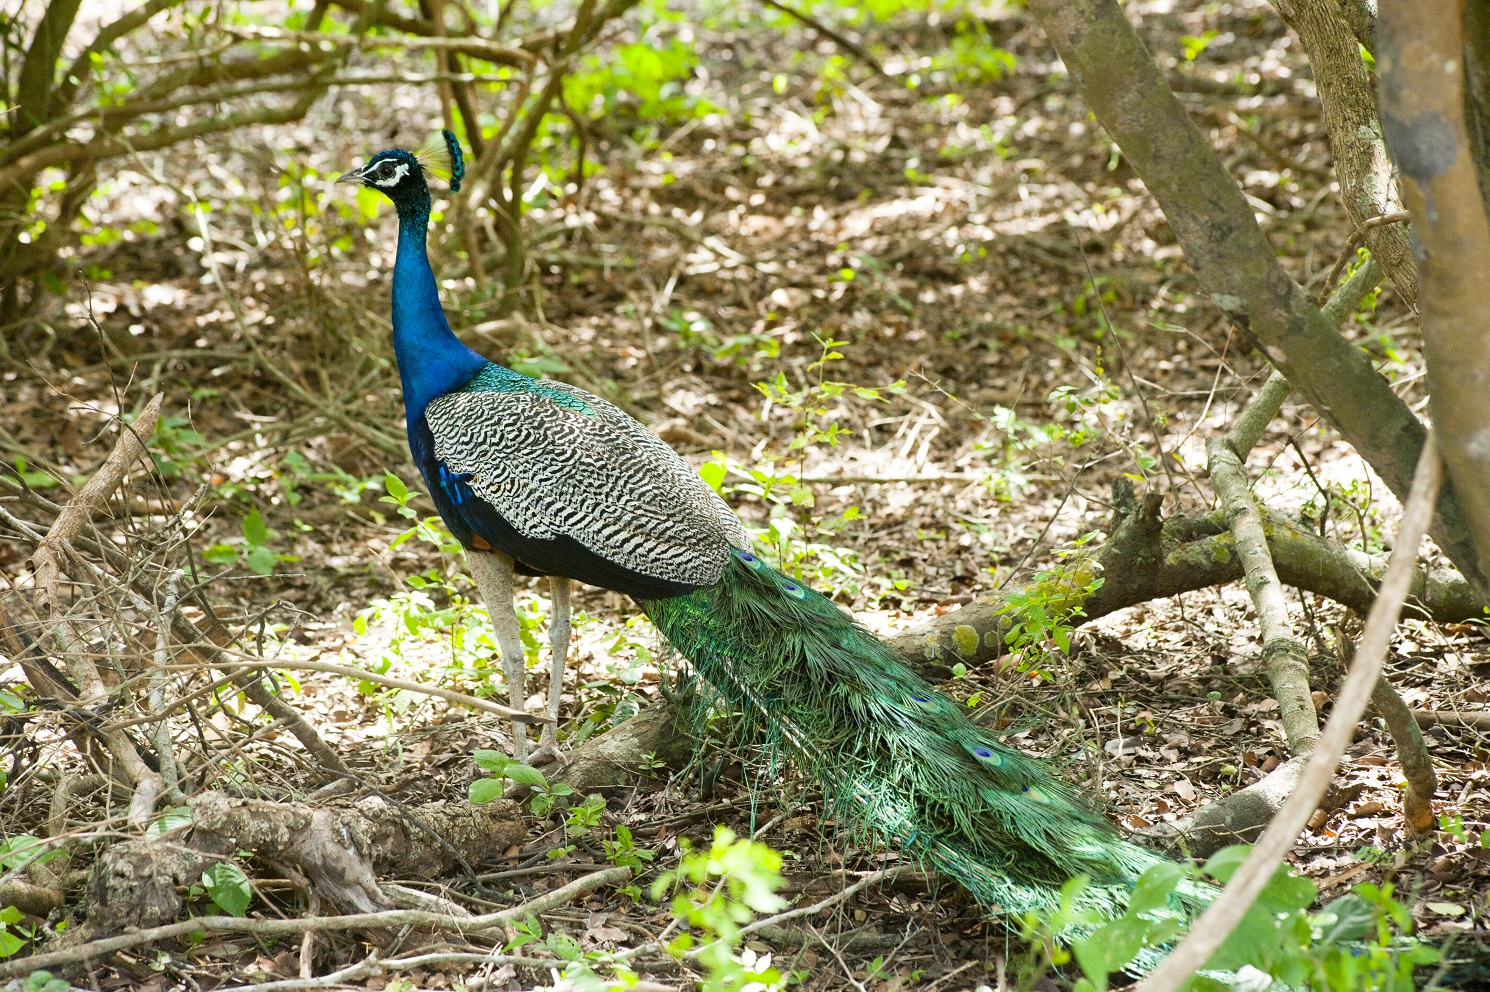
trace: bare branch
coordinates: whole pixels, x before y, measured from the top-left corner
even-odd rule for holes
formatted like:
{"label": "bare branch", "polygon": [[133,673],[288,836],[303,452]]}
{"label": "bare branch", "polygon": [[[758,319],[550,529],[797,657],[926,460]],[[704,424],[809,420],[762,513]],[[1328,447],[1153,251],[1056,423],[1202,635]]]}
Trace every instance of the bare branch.
{"label": "bare branch", "polygon": [[326,50],[336,47],[351,47],[363,50],[380,49],[437,50],[455,52],[491,63],[529,69],[538,63],[536,56],[524,49],[478,38],[419,37],[400,37],[385,35],[349,35],[290,31],[266,28],[233,28],[225,28],[228,33],[240,38],[291,42],[319,47]]}
{"label": "bare branch", "polygon": [[1399,528],[1398,538],[1379,597],[1369,613],[1359,649],[1319,742],[1306,764],[1295,789],[1218,898],[1193,925],[1189,934],[1161,965],[1137,986],[1138,992],[1174,992],[1209,959],[1244,916],[1273,875],[1330,784],[1338,759],[1343,755],[1370,700],[1414,572],[1419,548],[1427,530],[1442,475],[1442,466],[1431,434],[1424,449]]}

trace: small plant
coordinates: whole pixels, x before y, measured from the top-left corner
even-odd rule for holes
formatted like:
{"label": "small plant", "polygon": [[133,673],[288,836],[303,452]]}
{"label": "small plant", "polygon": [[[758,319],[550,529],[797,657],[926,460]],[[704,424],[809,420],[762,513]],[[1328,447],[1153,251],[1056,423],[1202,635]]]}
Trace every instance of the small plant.
{"label": "small plant", "polygon": [[278,562],[291,562],[299,560],[296,556],[275,553],[268,545],[274,534],[268,527],[258,509],[254,507],[244,519],[241,526],[242,546],[236,546],[224,543],[215,544],[203,552],[203,558],[212,564],[230,565],[241,561],[255,575],[266,576],[273,574]]}
{"label": "small plant", "polygon": [[4,987],[6,992],[11,992],[12,988],[17,992],[71,992],[73,986],[67,981],[54,977],[51,972],[42,970],[32,972],[27,976]]}
{"label": "small plant", "polygon": [[0,909],[0,959],[9,958],[25,947],[34,936],[33,930],[23,925],[24,914],[14,906],[6,906]]}
{"label": "small plant", "polygon": [[474,761],[482,770],[492,773],[489,777],[475,780],[469,788],[468,795],[471,802],[480,803],[489,802],[502,796],[507,782],[529,786],[538,789],[547,789],[550,785],[541,772],[498,751],[478,748],[473,754]]}
{"label": "small plant", "polygon": [[584,801],[571,807],[565,819],[565,833],[570,838],[586,837],[592,830],[600,825],[606,808],[606,803],[603,797],[591,794]]}
{"label": "small plant", "polygon": [[737,953],[741,927],[757,914],[779,911],[786,903],[778,894],[782,856],[767,845],[739,838],[726,827],[718,826],[709,849],[685,850],[676,870],[664,873],[651,887],[654,900],[672,892],[672,912],[689,929],[667,945],[672,954],[699,962],[706,969],[703,992],[738,992],[748,986],[761,991],[783,987],[786,981],[767,956]]}
{"label": "small plant", "polygon": [[641,869],[645,863],[649,863],[655,859],[655,851],[636,847],[632,833],[626,825],[622,824],[616,827],[616,840],[603,840],[602,844],[608,861],[618,866]]}
{"label": "small plant", "polygon": [[226,915],[236,917],[245,916],[253,894],[251,885],[245,873],[231,862],[218,862],[203,872],[201,878],[201,889],[208,897],[207,915]]}
{"label": "small plant", "polygon": [[[1416,967],[1438,961],[1438,951],[1410,936],[1411,916],[1407,908],[1392,898],[1392,886],[1363,884],[1314,912],[1309,911],[1319,892],[1312,881],[1281,865],[1251,908],[1205,966],[1205,971],[1231,972],[1241,978],[1309,992],[1410,992]],[[1140,877],[1125,913],[1072,941],[1071,952],[1085,976],[1076,983],[1076,992],[1105,992],[1110,974],[1124,970],[1144,953],[1153,957],[1182,937],[1180,918],[1173,908],[1175,891],[1192,875],[1192,868],[1166,863],[1153,866]],[[1223,884],[1241,866],[1250,847],[1236,844],[1217,853],[1204,865],[1203,872]],[[1046,937],[1080,921],[1064,910],[1046,921],[1030,920],[1032,932]],[[1232,987],[1203,972],[1193,975],[1183,988],[1197,992],[1217,992]],[[1054,953],[1048,963],[1061,964],[1061,953]]]}
{"label": "small plant", "polygon": [[[1053,678],[1045,664],[1056,650],[1068,654],[1074,629],[1073,619],[1085,615],[1080,604],[1105,581],[1079,562],[1036,574],[1033,582],[1023,588],[1006,592],[996,611],[1010,619],[1002,635],[1012,663],[1023,674],[1046,680]],[[1078,545],[1092,536],[1088,534]]]}

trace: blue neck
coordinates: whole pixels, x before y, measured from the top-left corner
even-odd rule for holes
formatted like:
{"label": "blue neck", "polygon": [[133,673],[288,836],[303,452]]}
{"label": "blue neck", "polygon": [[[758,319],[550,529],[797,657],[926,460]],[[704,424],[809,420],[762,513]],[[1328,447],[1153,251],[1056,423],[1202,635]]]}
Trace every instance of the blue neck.
{"label": "blue neck", "polygon": [[421,418],[429,401],[462,387],[487,364],[487,360],[462,343],[450,329],[439,300],[438,287],[427,256],[428,205],[406,209],[401,206],[399,236],[392,288],[392,316],[394,347],[404,394],[407,421],[411,428]]}

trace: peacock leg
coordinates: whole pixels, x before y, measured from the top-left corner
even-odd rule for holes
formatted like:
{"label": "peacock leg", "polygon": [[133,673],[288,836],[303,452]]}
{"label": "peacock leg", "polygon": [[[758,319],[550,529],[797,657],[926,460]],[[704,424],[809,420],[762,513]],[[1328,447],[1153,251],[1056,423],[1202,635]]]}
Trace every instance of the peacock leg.
{"label": "peacock leg", "polygon": [[[468,552],[468,560],[472,574],[489,614],[500,647],[511,707],[516,710],[526,709],[526,662],[521,640],[520,627],[514,604],[514,580],[513,561],[508,555],[494,552]],[[527,761],[528,745],[525,723],[514,720],[512,725],[513,755],[517,761]]]}
{"label": "peacock leg", "polygon": [[540,748],[550,751],[555,758],[560,758],[556,734],[557,717],[560,709],[564,674],[571,637],[570,606],[572,581],[567,577],[550,576],[552,607],[549,632],[551,651],[551,676],[548,704],[548,716],[555,722],[544,725],[540,737]]}

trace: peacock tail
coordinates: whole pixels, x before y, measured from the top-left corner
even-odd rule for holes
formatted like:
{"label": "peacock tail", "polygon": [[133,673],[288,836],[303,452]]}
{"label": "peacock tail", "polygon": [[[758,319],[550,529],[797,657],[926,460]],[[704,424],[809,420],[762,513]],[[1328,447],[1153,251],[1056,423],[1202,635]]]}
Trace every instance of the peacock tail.
{"label": "peacock tail", "polygon": [[[761,729],[768,751],[789,760],[823,788],[832,817],[863,835],[908,853],[956,879],[986,906],[1017,916],[1032,912],[1048,918],[1059,906],[1062,886],[1073,876],[1089,877],[1074,906],[1081,915],[1102,919],[1121,915],[1138,876],[1165,857],[1128,841],[1040,763],[1002,745],[829,599],[771,568],[753,554],[737,549],[718,583],[681,596],[643,602],[656,628],[724,698]],[[1211,889],[1201,883],[1185,882],[1172,909],[1184,917],[1210,900]]]}

